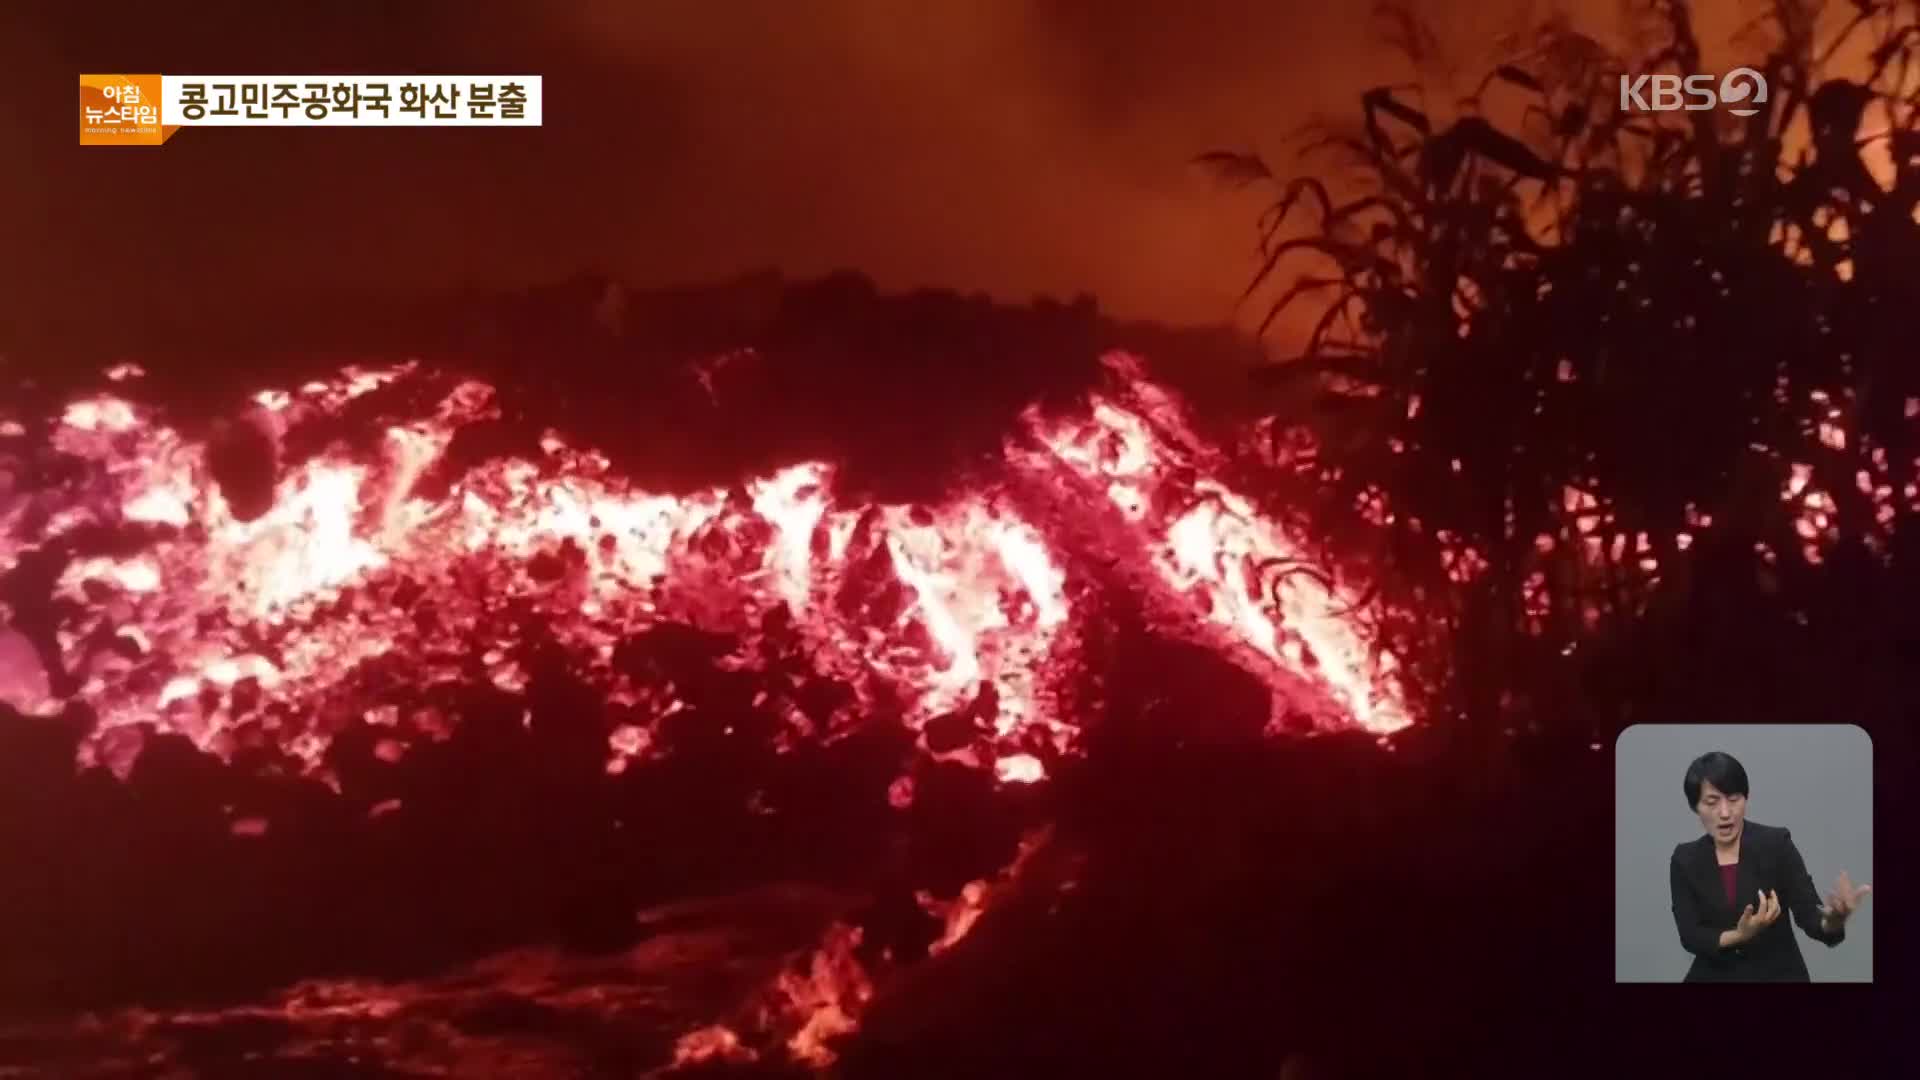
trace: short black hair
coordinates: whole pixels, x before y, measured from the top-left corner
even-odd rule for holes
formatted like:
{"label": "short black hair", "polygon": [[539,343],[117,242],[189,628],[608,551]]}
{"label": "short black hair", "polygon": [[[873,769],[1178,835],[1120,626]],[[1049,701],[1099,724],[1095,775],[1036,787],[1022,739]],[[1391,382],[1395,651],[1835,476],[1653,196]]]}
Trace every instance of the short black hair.
{"label": "short black hair", "polygon": [[1747,773],[1738,760],[1723,752],[1713,750],[1693,760],[1687,769],[1683,784],[1689,808],[1697,808],[1703,782],[1709,782],[1723,794],[1747,796],[1750,790]]}

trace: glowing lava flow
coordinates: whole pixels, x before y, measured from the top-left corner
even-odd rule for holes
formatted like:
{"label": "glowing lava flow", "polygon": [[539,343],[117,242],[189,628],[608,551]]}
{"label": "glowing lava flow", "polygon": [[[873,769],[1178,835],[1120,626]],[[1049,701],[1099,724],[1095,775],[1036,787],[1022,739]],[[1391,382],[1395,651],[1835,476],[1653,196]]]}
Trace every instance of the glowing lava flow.
{"label": "glowing lava flow", "polygon": [[[396,662],[413,686],[483,674],[504,692],[523,690],[530,675],[522,626],[534,615],[612,706],[607,765],[615,772],[655,751],[654,724],[683,707],[672,687],[615,662],[620,643],[666,622],[693,626],[742,643],[719,663],[752,668],[770,626],[795,636],[816,670],[854,688],[852,698],[827,709],[777,698],[755,703],[784,718],[787,738],[833,738],[886,701],[916,730],[960,709],[982,712],[977,739],[928,751],[993,770],[1006,784],[1042,780],[1048,757],[1073,751],[1079,726],[1060,690],[1077,663],[1085,558],[1119,559],[1158,624],[1218,650],[1274,688],[1276,706],[1325,728],[1354,724],[1384,734],[1408,723],[1387,656],[1372,652],[1340,594],[1312,575],[1270,573],[1301,560],[1280,529],[1220,480],[1225,458],[1196,438],[1173,398],[1119,354],[1108,359],[1109,382],[1080,417],[1045,419],[1033,412],[1006,443],[1004,481],[930,505],[850,504],[836,497],[831,466],[804,462],[732,487],[672,495],[635,490],[597,453],[549,432],[538,458],[495,457],[429,486],[461,427],[498,416],[492,388],[401,365],[257,395],[256,423],[278,440],[354,406],[439,399],[423,416],[394,403],[352,447],[341,443],[279,469],[270,507],[241,521],[214,479],[208,445],[184,437],[153,407],[108,394],[73,402],[52,424],[47,451],[65,464],[66,481],[27,489],[10,468],[0,513],[0,572],[39,552],[58,551],[64,566],[42,611],[41,647],[56,652],[99,721],[81,756],[125,773],[150,724],[225,757],[241,746],[276,748],[322,779],[332,734],[361,720],[385,727],[387,754],[445,734],[447,719],[394,687]],[[21,668],[18,638],[0,691],[28,710],[57,707],[54,685]],[[18,596],[8,617],[24,638],[36,632]]]}
{"label": "glowing lava flow", "polygon": [[[1292,572],[1314,564],[1246,499],[1219,480],[1228,460],[1194,433],[1172,395],[1146,378],[1137,358],[1115,353],[1106,362],[1117,377],[1117,393],[1092,395],[1090,420],[1046,426],[1030,418],[1036,439],[1090,489],[1107,500],[1128,530],[1140,539],[1159,585],[1146,590],[1172,594],[1165,620],[1173,632],[1184,632],[1231,655],[1275,690],[1275,717],[1285,710],[1309,712],[1317,727],[1338,726],[1346,720],[1378,733],[1396,731],[1410,722],[1391,676],[1396,663],[1391,654],[1372,651],[1351,615],[1351,600],[1318,574]],[[1331,697],[1333,709],[1309,707],[1322,693]]]}

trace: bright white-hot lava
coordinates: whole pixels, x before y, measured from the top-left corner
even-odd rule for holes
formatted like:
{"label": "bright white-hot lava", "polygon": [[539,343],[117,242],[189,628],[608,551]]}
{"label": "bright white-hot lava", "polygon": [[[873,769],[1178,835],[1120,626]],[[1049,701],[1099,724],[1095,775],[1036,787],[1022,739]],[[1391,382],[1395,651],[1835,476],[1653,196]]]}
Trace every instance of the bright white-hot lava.
{"label": "bright white-hot lava", "polygon": [[[520,692],[529,678],[525,624],[533,616],[609,703],[608,769],[618,771],[656,751],[653,724],[684,707],[675,691],[615,661],[621,642],[662,623],[688,624],[739,643],[720,664],[753,668],[766,633],[793,635],[816,671],[852,686],[853,696],[825,711],[771,696],[757,704],[782,716],[787,738],[832,738],[887,702],[916,730],[945,715],[974,710],[978,737],[928,751],[990,769],[1005,784],[1043,780],[1046,759],[1075,750],[1081,721],[1061,689],[1077,666],[1091,565],[1115,565],[1159,628],[1214,648],[1273,688],[1277,707],[1325,726],[1389,732],[1409,723],[1389,657],[1372,649],[1341,591],[1310,572],[1282,529],[1223,481],[1225,458],[1194,435],[1177,402],[1129,357],[1110,356],[1108,384],[1074,417],[1028,415],[1006,441],[1004,476],[925,505],[854,502],[837,494],[833,466],[804,461],[733,486],[670,495],[636,489],[599,454],[549,431],[537,457],[495,457],[461,468],[446,460],[460,428],[498,416],[493,388],[401,365],[259,394],[254,422],[280,440],[385,390],[397,401],[438,400],[415,415],[373,409],[375,429],[279,467],[267,511],[241,521],[215,480],[208,445],[182,435],[157,408],[107,393],[71,403],[50,429],[51,450],[74,467],[61,484],[0,487],[0,573],[52,551],[64,561],[50,605],[36,616],[57,625],[57,654],[100,721],[81,757],[125,771],[148,724],[225,757],[241,746],[275,746],[324,779],[326,747],[342,725],[364,721],[384,727],[383,756],[446,733],[446,717],[399,689],[482,674],[504,692]],[[0,689],[28,710],[57,707],[51,683],[15,669]],[[23,635],[35,612],[7,612]],[[0,656],[20,668],[18,646]]]}

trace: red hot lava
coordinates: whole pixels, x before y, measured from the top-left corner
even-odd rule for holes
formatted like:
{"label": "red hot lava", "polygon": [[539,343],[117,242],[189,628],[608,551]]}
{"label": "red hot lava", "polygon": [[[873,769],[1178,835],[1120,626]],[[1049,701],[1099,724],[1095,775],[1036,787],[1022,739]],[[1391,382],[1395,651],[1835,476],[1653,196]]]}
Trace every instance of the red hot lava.
{"label": "red hot lava", "polygon": [[[923,505],[852,501],[838,493],[832,464],[802,461],[732,486],[674,494],[638,490],[599,453],[546,431],[537,456],[496,456],[468,465],[450,451],[462,429],[501,416],[494,387],[410,365],[361,370],[254,397],[252,467],[271,479],[250,497],[221,483],[224,445],[187,437],[159,408],[111,393],[72,401],[47,429],[65,481],[28,488],[25,460],[0,463],[0,573],[57,568],[44,602],[14,588],[0,645],[0,699],[32,712],[83,701],[99,717],[76,762],[127,775],[149,732],[175,733],[227,761],[241,750],[277,752],[288,768],[333,783],[326,754],[334,734],[362,720],[384,734],[374,752],[389,763],[459,724],[418,688],[478,677],[511,694],[529,686],[531,622],[606,701],[605,770],[617,774],[664,752],[658,726],[688,707],[671,680],[623,655],[622,644],[656,627],[691,627],[723,642],[715,665],[767,675],[754,706],[782,719],[781,747],[839,737],[880,712],[901,716],[927,756],[987,770],[1004,786],[1044,781],[1050,763],[1081,748],[1086,642],[1100,590],[1119,587],[1156,631],[1218,653],[1271,691],[1270,730],[1357,728],[1384,735],[1409,723],[1390,655],[1373,648],[1346,592],[1304,573],[1301,547],[1227,482],[1228,456],[1199,438],[1173,393],[1147,379],[1135,357],[1111,354],[1104,382],[1072,416],[1028,411],[1003,443],[999,473]],[[819,949],[769,987],[749,1023],[804,1063],[830,1063],[829,1040],[853,1029],[874,985],[853,955],[861,930],[836,923]],[[1030,836],[1014,866],[944,902],[920,893],[920,906],[945,925],[930,953],[953,948],[1041,840]],[[814,670],[851,690],[832,704],[785,693],[767,656],[794,656],[793,641]],[[679,1060],[744,1060],[759,1052],[725,1026],[689,1031],[675,1051]],[[280,458],[322,430],[334,441],[297,461]],[[913,804],[913,779],[902,775],[887,792],[895,808]],[[249,817],[231,825],[252,835],[269,823]],[[0,415],[15,443],[27,429]]]}
{"label": "red hot lava", "polygon": [[[673,495],[638,490],[613,472],[604,456],[548,431],[541,457],[489,459],[442,484],[425,485],[461,427],[498,416],[495,389],[397,365],[256,395],[255,422],[277,443],[305,425],[334,421],[369,393],[415,401],[433,386],[439,403],[414,415],[382,415],[371,452],[340,443],[280,470],[265,512],[241,521],[214,476],[208,444],[187,438],[155,408],[109,393],[71,402],[51,430],[52,448],[83,465],[75,480],[8,500],[0,569],[90,528],[133,531],[139,542],[71,559],[58,579],[57,659],[99,721],[79,764],[104,763],[124,776],[149,724],[226,758],[239,746],[274,745],[323,780],[330,734],[356,716],[388,730],[381,754],[392,759],[458,721],[383,690],[371,673],[402,660],[413,683],[467,675],[476,659],[496,687],[515,692],[528,678],[512,612],[538,615],[615,710],[607,736],[608,771],[620,771],[652,753],[654,726],[683,706],[671,685],[652,684],[614,662],[616,646],[634,632],[672,620],[744,641],[723,663],[753,667],[755,642],[777,609],[818,667],[856,690],[827,715],[781,700],[789,740],[830,738],[856,724],[877,699],[899,702],[927,752],[988,768],[1005,784],[1042,780],[1048,758],[1075,750],[1079,731],[1061,673],[1075,671],[1088,558],[1114,567],[1162,630],[1217,650],[1272,688],[1276,707],[1325,729],[1353,725],[1384,734],[1408,723],[1389,656],[1372,652],[1343,595],[1309,575],[1269,573],[1300,559],[1295,543],[1219,478],[1226,459],[1196,436],[1171,393],[1147,380],[1134,358],[1108,356],[1109,382],[1076,418],[1044,418],[1031,410],[1005,444],[1003,476],[930,505],[850,503],[835,496],[833,466],[804,461],[734,486]],[[60,703],[16,640],[5,692],[28,711]],[[977,739],[928,738],[927,724],[958,713],[978,719]]]}

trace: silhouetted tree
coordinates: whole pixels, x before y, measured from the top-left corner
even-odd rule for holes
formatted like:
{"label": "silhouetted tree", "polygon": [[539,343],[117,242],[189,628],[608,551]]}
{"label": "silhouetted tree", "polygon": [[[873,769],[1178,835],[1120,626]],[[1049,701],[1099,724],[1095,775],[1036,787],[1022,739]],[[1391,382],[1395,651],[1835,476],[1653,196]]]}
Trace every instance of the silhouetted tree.
{"label": "silhouetted tree", "polygon": [[[1359,166],[1361,186],[1348,194],[1310,175],[1284,182],[1256,155],[1215,151],[1198,159],[1231,185],[1271,184],[1278,196],[1258,221],[1261,262],[1246,297],[1266,297],[1264,330],[1297,305],[1318,305],[1303,351],[1256,373],[1275,398],[1267,487],[1275,503],[1307,507],[1331,557],[1373,579],[1381,628],[1436,711],[1522,727],[1550,718],[1596,736],[1673,702],[1700,665],[1724,664],[1718,693],[1790,713],[1807,699],[1773,693],[1829,633],[1820,617],[1892,631],[1890,604],[1844,613],[1823,600],[1844,575],[1914,575],[1893,540],[1913,515],[1920,376],[1908,346],[1920,295],[1920,101],[1909,75],[1920,39],[1920,4],[1861,0],[1837,41],[1816,42],[1804,4],[1781,2],[1764,23],[1772,49],[1758,67],[1771,91],[1744,120],[1727,111],[1623,112],[1621,75],[1703,70],[1687,3],[1664,0],[1646,6],[1646,56],[1624,60],[1559,17],[1508,42],[1513,59],[1493,70],[1450,121],[1396,88],[1367,91],[1357,131],[1328,130],[1311,149]],[[1825,79],[1821,63],[1858,34],[1874,35],[1867,70]]]}

